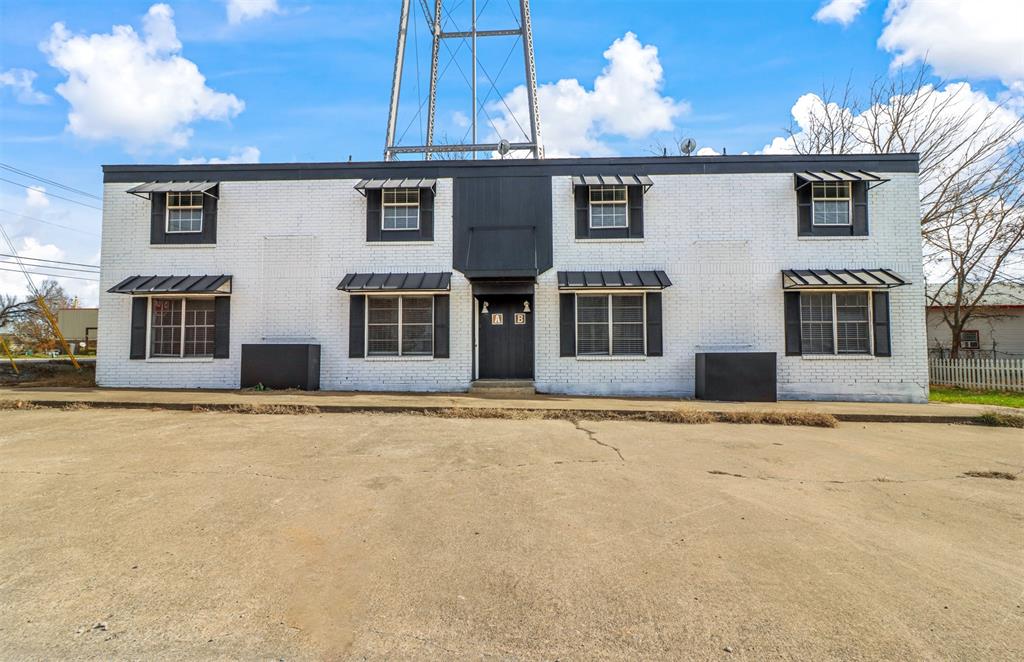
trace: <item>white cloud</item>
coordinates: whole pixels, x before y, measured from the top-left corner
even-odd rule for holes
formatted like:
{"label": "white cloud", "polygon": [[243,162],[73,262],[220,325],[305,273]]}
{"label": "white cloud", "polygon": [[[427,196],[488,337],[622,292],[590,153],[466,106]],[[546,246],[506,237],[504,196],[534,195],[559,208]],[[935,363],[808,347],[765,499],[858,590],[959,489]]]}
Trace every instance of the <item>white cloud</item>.
{"label": "white cloud", "polygon": [[14,68],[0,73],[0,87],[11,87],[18,102],[29,105],[47,104],[50,100],[49,96],[34,89],[34,82],[37,77],[37,73],[26,69]]}
{"label": "white cloud", "polygon": [[1024,79],[1024,2],[1014,0],[891,0],[885,14],[886,26],[878,42],[879,46],[895,55],[892,65],[896,67],[926,60],[940,77],[997,78],[1007,84]]}
{"label": "white cloud", "polygon": [[208,164],[234,164],[259,163],[261,153],[259,149],[253,146],[233,149],[229,155],[225,157],[208,157],[179,158],[178,165]]}
{"label": "white cloud", "polygon": [[717,156],[721,154],[712,148],[706,147],[700,147],[695,153],[696,156]]}
{"label": "white cloud", "polygon": [[813,19],[819,22],[834,22],[846,26],[850,25],[867,4],[867,0],[829,0],[814,14]]}
{"label": "white cloud", "polygon": [[[656,46],[641,44],[634,33],[629,32],[615,42],[603,53],[608,63],[594,82],[593,90],[587,90],[577,79],[565,79],[539,86],[538,90],[543,142],[546,156],[556,157],[611,154],[614,150],[602,140],[610,135],[639,140],[657,132],[672,130],[675,120],[689,110],[689,105],[661,94],[664,78]],[[506,96],[503,103],[492,103],[488,109],[495,121],[498,136],[517,143],[526,139],[520,127],[529,130],[529,113],[525,86],[519,86]]]}
{"label": "white cloud", "polygon": [[50,205],[50,201],[45,193],[46,189],[41,186],[33,186],[26,189],[25,205],[28,207],[36,210],[45,208]]}
{"label": "white cloud", "polygon": [[253,20],[268,14],[275,14],[280,12],[277,0],[228,0],[227,5],[227,13],[229,24],[236,25],[248,20]]}
{"label": "white cloud", "polygon": [[244,110],[244,103],[233,95],[217,92],[208,87],[196,64],[180,55],[182,44],[177,38],[172,9],[164,3],[151,6],[144,18],[141,37],[130,25],[115,25],[110,34],[72,35],[62,22],[54,24],[48,40],[39,46],[48,55],[50,64],[69,77],[55,89],[72,105],[68,117],[68,129],[77,136],[95,140],[121,139],[125,141],[130,150],[160,144],[178,148],[185,146],[192,134],[191,123],[200,120],[227,120]]}

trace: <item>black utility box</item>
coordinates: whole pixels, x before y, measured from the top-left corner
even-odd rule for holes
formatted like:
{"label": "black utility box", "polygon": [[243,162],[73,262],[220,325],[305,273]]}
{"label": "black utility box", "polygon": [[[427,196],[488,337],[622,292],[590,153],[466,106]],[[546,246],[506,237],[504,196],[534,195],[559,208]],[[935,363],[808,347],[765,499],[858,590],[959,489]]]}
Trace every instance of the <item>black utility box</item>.
{"label": "black utility box", "polygon": [[310,391],[320,390],[320,354],[321,346],[317,344],[242,344],[240,387],[245,388],[261,385],[268,388],[277,389],[295,388]]}
{"label": "black utility box", "polygon": [[696,353],[696,382],[695,395],[697,399],[727,401],[772,402],[777,401],[777,391],[776,354],[771,352],[760,352],[740,353]]}

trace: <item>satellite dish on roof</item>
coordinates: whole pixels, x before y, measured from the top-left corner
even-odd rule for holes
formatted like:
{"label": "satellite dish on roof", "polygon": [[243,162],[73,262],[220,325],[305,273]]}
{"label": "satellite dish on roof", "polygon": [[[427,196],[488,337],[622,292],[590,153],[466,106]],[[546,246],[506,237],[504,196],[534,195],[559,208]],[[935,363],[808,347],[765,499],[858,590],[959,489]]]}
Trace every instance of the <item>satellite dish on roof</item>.
{"label": "satellite dish on roof", "polygon": [[498,145],[498,153],[502,156],[507,155],[511,150],[511,144],[507,139],[502,139]]}
{"label": "satellite dish on roof", "polygon": [[692,138],[685,138],[684,140],[680,141],[679,146],[680,153],[684,155],[689,156],[697,149],[697,145],[696,141]]}

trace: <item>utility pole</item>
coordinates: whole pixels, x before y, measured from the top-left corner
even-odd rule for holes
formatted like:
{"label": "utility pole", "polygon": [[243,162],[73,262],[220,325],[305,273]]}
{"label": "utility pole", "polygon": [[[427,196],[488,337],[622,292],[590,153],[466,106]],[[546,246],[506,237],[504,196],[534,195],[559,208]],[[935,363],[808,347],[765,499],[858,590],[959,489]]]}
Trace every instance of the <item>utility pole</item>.
{"label": "utility pole", "polygon": [[[400,145],[402,136],[397,135],[399,110],[401,106],[401,87],[411,0],[402,0],[384,158],[388,162],[404,154],[420,154],[429,161],[437,153],[471,153],[476,159],[479,152],[498,152],[503,155],[513,151],[528,151],[533,158],[543,158],[537,91],[537,81],[529,0],[519,0],[518,24],[515,28],[484,30],[478,29],[477,0],[471,2],[472,16],[468,30],[460,30],[450,13],[446,11],[444,0],[435,0],[431,9],[428,0],[420,0],[420,9],[432,35],[432,42],[426,136],[424,145]],[[524,136],[499,137],[496,143],[479,143],[479,127],[478,66],[490,80],[489,72],[478,60],[478,38],[512,37],[520,39],[525,73],[524,79],[529,105],[529,127],[522,127]],[[472,108],[470,133],[472,142],[440,145],[435,144],[435,136],[440,58],[442,47],[454,58],[458,51],[447,47],[448,40],[461,40],[470,46],[472,61],[470,91]],[[492,87],[498,81],[491,79]],[[444,30],[449,25],[455,29]]]}

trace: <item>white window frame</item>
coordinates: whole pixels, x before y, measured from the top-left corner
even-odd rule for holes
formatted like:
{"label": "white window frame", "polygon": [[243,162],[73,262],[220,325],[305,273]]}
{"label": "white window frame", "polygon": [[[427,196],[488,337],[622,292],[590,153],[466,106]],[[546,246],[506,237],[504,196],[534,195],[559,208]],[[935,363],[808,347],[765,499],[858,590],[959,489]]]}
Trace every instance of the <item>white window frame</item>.
{"label": "white window frame", "polygon": [[[647,340],[648,330],[647,299],[645,290],[584,291],[574,292],[574,329],[576,358],[611,357],[634,358],[647,357]],[[608,352],[604,354],[589,353],[581,354],[579,350],[579,296],[608,296]],[[643,352],[638,354],[614,354],[614,325],[613,296],[640,296],[642,301]]]}
{"label": "white window frame", "polygon": [[[965,329],[961,331],[960,345],[960,349],[975,350],[981,350],[981,345],[980,330],[974,329]],[[965,338],[965,334],[974,334],[975,341],[967,341]]]}
{"label": "white window frame", "polygon": [[[811,188],[811,214],[812,226],[817,227],[850,227],[853,223],[853,208],[852,203],[853,187],[852,182],[845,181],[843,182],[813,182],[810,184]],[[839,202],[844,200],[847,205],[847,223],[816,223],[815,202]],[[846,197],[815,197],[815,185],[845,185],[847,193]]]}
{"label": "white window frame", "polygon": [[[625,185],[596,185],[588,187],[588,216],[589,228],[592,230],[619,230],[630,228],[631,219],[629,201],[629,187]],[[626,222],[624,226],[595,226],[593,220],[593,215],[594,205],[624,205]],[[593,201],[593,193],[595,189],[608,189],[610,188],[620,188],[624,190],[625,197],[623,201]]]}
{"label": "white window frame", "polygon": [[[188,193],[191,199],[196,192],[168,192],[166,195],[165,214],[165,234],[202,234],[205,218],[204,211],[205,193],[199,193],[200,204],[196,205],[170,205],[171,195],[179,195]],[[179,210],[194,210],[198,209],[200,214],[199,230],[170,230],[170,212],[172,209]]]}
{"label": "white window frame", "polygon": [[[170,294],[157,294],[147,297],[146,344],[146,359],[153,361],[212,361],[216,352],[216,308],[214,312],[214,348],[210,355],[185,355],[186,319],[186,311],[189,300],[214,300],[217,295],[205,295],[181,296]],[[153,355],[152,336],[153,304],[154,299],[172,299],[182,301],[181,316],[181,328],[180,345],[178,355]]]}
{"label": "white window frame", "polygon": [[[832,322],[831,321],[832,331],[833,349],[831,353],[811,353],[803,351],[803,326],[802,305],[800,314],[801,356],[820,357],[838,356],[843,357],[875,357],[875,334],[873,314],[874,306],[873,299],[875,291],[868,289],[814,289],[805,291],[809,294],[829,294],[831,298]],[[867,316],[868,350],[864,352],[839,352],[838,339],[838,317],[837,294],[860,294],[867,294]]]}
{"label": "white window frame", "polygon": [[[435,303],[433,294],[419,294],[382,293],[366,295],[364,305],[364,357],[369,359],[420,358],[433,358],[435,350]],[[371,298],[398,298],[398,321],[397,354],[370,354],[369,349],[369,305]],[[429,353],[421,353],[407,354],[403,352],[403,317],[404,305],[403,300],[407,298],[430,298],[430,335],[431,345]]]}
{"label": "white window frame", "polygon": [[[421,190],[417,188],[402,188],[398,189],[381,189],[381,213],[380,226],[382,231],[387,232],[414,232],[419,231],[421,223],[420,207],[421,197]],[[385,209],[390,208],[406,208],[413,207],[416,211],[416,223],[415,227],[409,228],[389,228],[385,227]],[[389,191],[396,192],[398,191],[415,192],[416,198],[416,203],[405,202],[399,203],[393,202],[391,203],[385,202],[386,195]]]}

